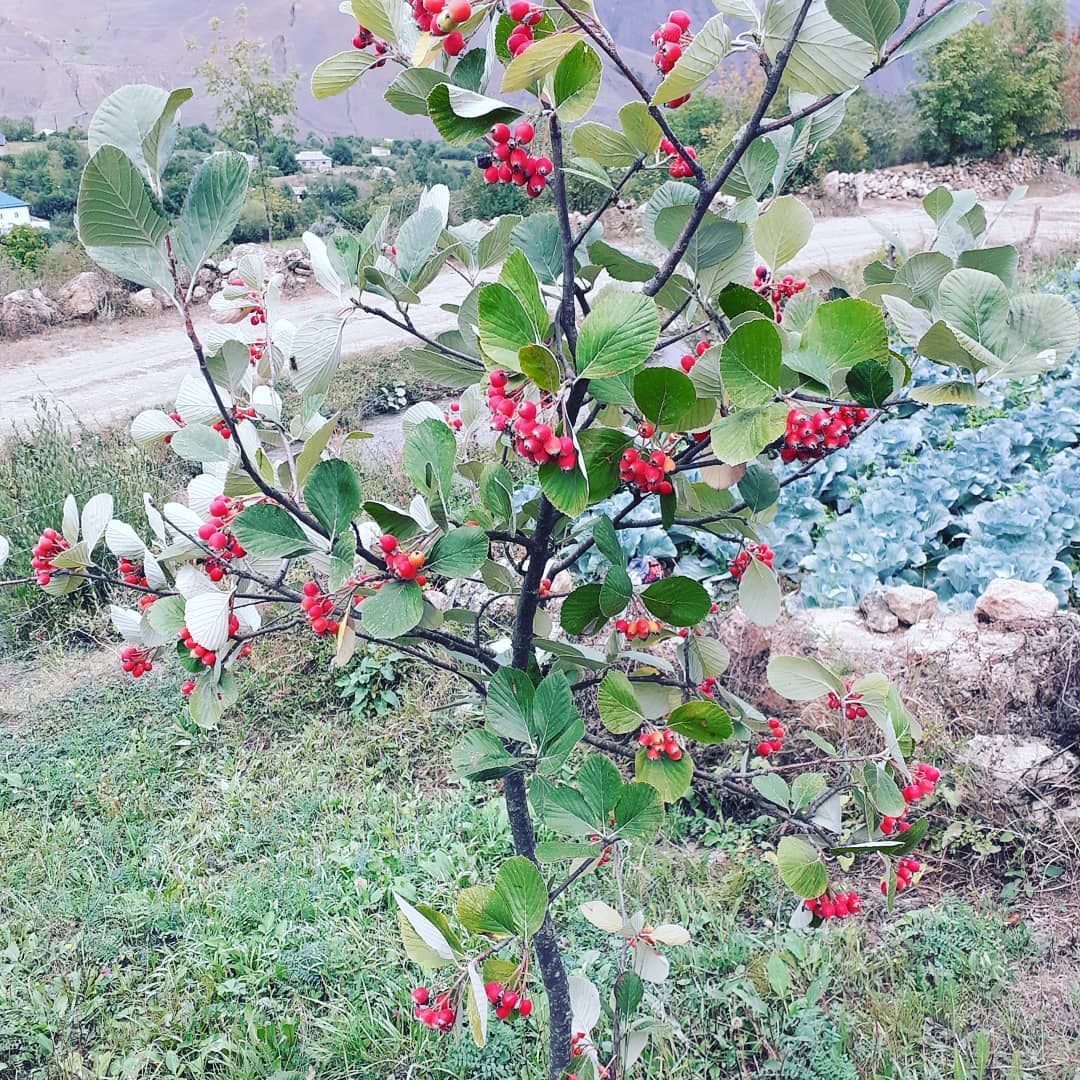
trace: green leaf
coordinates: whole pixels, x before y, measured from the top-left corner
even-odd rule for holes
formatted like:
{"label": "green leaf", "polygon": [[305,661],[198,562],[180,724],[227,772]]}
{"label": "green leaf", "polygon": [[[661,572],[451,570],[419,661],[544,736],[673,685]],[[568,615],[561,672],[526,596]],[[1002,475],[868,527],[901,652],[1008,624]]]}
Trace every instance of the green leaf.
{"label": "green leaf", "polygon": [[711,599],[705,589],[697,582],[686,577],[675,576],[659,580],[648,586],[640,596],[646,607],[656,618],[676,627],[695,625],[707,615],[711,606]]}
{"label": "green leaf", "polygon": [[592,632],[605,621],[600,609],[599,600],[602,588],[600,584],[587,584],[574,589],[564,600],[560,614],[560,619],[563,631],[572,636],[577,636]]}
{"label": "green leaf", "polygon": [[655,302],[642,294],[615,290],[604,293],[581,325],[578,339],[576,361],[578,371],[583,377],[592,379],[618,375],[631,371],[644,363],[657,344],[660,330],[659,314]]}
{"label": "green leaf", "polygon": [[361,494],[355,471],[344,461],[339,458],[320,462],[312,471],[304,488],[304,499],[312,514],[333,538],[347,530],[360,508]]}
{"label": "green leaf", "polygon": [[791,793],[788,784],[776,773],[767,772],[754,775],[751,780],[752,786],[765,798],[771,802],[786,809],[790,806]]}
{"label": "green leaf", "polygon": [[401,71],[394,79],[384,92],[384,99],[397,111],[406,115],[428,115],[428,99],[432,90],[438,85],[449,82],[448,74],[433,68],[423,68],[409,67]]}
{"label": "green leaf", "polygon": [[625,734],[636,730],[644,723],[645,719],[629,679],[621,672],[611,671],[604,678],[597,690],[597,705],[602,723],[610,731],[616,734]]}
{"label": "green leaf", "polygon": [[767,404],[778,394],[781,376],[782,346],[778,330],[772,321],[756,319],[736,327],[723,345],[720,355],[720,370],[725,391],[732,402],[740,409]]}
{"label": "green leaf", "polygon": [[351,10],[357,22],[368,29],[376,37],[393,44],[397,43],[397,25],[394,13],[397,7],[393,0],[351,0]]}
{"label": "green leaf", "polygon": [[1012,244],[969,250],[960,253],[957,262],[958,267],[975,269],[993,274],[1000,279],[1009,289],[1015,285],[1019,258],[1019,253]]}
{"label": "green leaf", "polygon": [[[535,853],[538,861],[542,864],[549,864],[568,860],[591,859],[597,857],[597,850],[593,845],[586,843],[563,841],[540,841],[535,846]],[[516,969],[516,965],[511,965],[511,969]]]}
{"label": "green leaf", "polygon": [[604,558],[614,565],[625,567],[627,563],[627,558],[618,541],[615,529],[610,519],[606,517],[597,517],[592,523],[592,536],[597,549]]}
{"label": "green leaf", "polygon": [[874,46],[879,52],[891,35],[901,23],[901,12],[896,0],[826,0],[826,6],[829,13],[837,22],[862,40]]}
{"label": "green leaf", "polygon": [[225,440],[213,429],[203,424],[196,423],[180,429],[172,435],[169,447],[182,460],[198,462],[202,464],[220,463],[229,460],[229,441]]}
{"label": "green leaf", "polygon": [[508,470],[502,465],[491,463],[485,466],[480,478],[479,485],[480,499],[482,504],[492,515],[496,522],[502,524],[511,522],[513,518],[513,506],[512,502],[514,487],[513,480]]}
{"label": "green leaf", "polygon": [[634,100],[621,107],[618,114],[623,134],[626,138],[640,154],[647,156],[655,154],[663,137],[662,130],[644,102]]}
{"label": "green leaf", "polygon": [[804,838],[793,836],[788,836],[781,839],[777,848],[777,861],[781,879],[797,896],[804,899],[817,898],[823,894],[828,884],[828,874],[816,848]]}
{"label": "green leaf", "polygon": [[788,407],[780,402],[762,407],[740,409],[719,420],[712,428],[711,443],[714,452],[722,462],[732,465],[742,464],[753,459],[768,445],[781,437],[786,429]]}
{"label": "green leaf", "polygon": [[883,816],[899,817],[905,812],[906,802],[895,782],[882,765],[867,761],[863,767],[863,781],[866,792],[873,804]]}
{"label": "green leaf", "polygon": [[[739,251],[746,234],[746,226],[741,223],[721,218],[711,211],[705,214],[700,224],[694,231],[682,260],[697,276],[719,265]],[[693,212],[693,207],[686,205],[676,205],[659,209],[654,224],[654,231],[658,242],[662,247],[671,248],[676,246]]]}
{"label": "green leaf", "polygon": [[794,809],[799,810],[806,806],[826,788],[826,777],[820,773],[801,773],[791,782],[791,803]]}
{"label": "green leaf", "polygon": [[422,590],[413,582],[391,580],[383,583],[380,589],[372,595],[365,598],[361,606],[362,626],[365,633],[381,640],[392,640],[407,634],[419,624],[424,614]]}
{"label": "green leaf", "polygon": [[461,742],[452,751],[451,760],[456,773],[464,779],[476,782],[492,781],[503,778],[518,767],[518,760],[507,751],[498,737],[488,731],[476,730],[467,733]]}
{"label": "green leaf", "polygon": [[425,571],[453,579],[469,576],[477,572],[487,557],[488,549],[487,536],[483,529],[475,526],[463,526],[452,530],[438,540],[432,548],[425,563]]}
{"label": "green leaf", "polygon": [[579,516],[588,506],[590,496],[588,480],[578,464],[570,470],[563,470],[556,461],[551,461],[539,467],[538,474],[541,488],[548,499],[559,511],[571,518]]}
{"label": "green leaf", "polygon": [[794,196],[785,195],[773,200],[765,211],[758,217],[754,226],[754,246],[766,264],[774,273],[802,250],[810,238],[813,228],[813,216],[809,209]]}
{"label": "green leaf", "polygon": [[92,118],[88,132],[88,148],[92,157],[104,146],[115,146],[130,159],[149,182],[158,190],[160,178],[171,155],[179,126],[176,120],[177,110],[194,95],[190,88],[177,89],[170,92],[158,87],[142,84],[130,84],[121,87],[104,99]]}
{"label": "green leaf", "polygon": [[[789,56],[781,85],[816,96],[842,93],[858,84],[868,73],[876,57],[877,50],[844,28],[829,14],[824,0],[813,0]],[[765,50],[770,60],[774,61],[781,50],[786,49],[803,5],[801,0],[769,0],[765,9],[762,26]]]}
{"label": "green leaf", "polygon": [[174,294],[175,287],[163,245],[155,248],[139,247],[116,247],[86,246],[86,252],[96,265],[123,279],[160,292],[175,303]]}
{"label": "green leaf", "polygon": [[545,345],[531,344],[523,347],[518,353],[518,366],[521,372],[541,389],[553,392],[557,391],[561,382],[561,375],[557,359]]}
{"label": "green leaf", "polygon": [[576,788],[560,786],[548,789],[543,805],[542,812],[538,815],[546,826],[557,832],[570,836],[587,837],[603,830],[603,818],[596,816],[591,806]]}
{"label": "green leaf", "polygon": [[609,815],[615,808],[624,790],[624,785],[618,769],[610,760],[598,753],[589,753],[577,773],[576,782],[581,793],[598,820],[603,823],[606,829]]}
{"label": "green leaf", "polygon": [[510,913],[516,933],[529,938],[534,937],[542,925],[547,909],[547,889],[545,881],[531,861],[521,856],[515,856],[505,861],[499,869],[494,885],[495,892]]}
{"label": "green leaf", "polygon": [[718,294],[716,301],[724,315],[731,321],[747,311],[755,311],[760,313],[770,320],[774,320],[774,314],[770,302],[754,290],[744,285],[732,283],[727,286]]}
{"label": "green leaf", "polygon": [[777,502],[780,488],[778,479],[769,468],[755,463],[748,466],[742,478],[738,482],[738,490],[748,509],[755,514],[759,514],[767,510]]}
{"label": "green leaf", "polygon": [[397,272],[405,285],[420,291],[437,243],[446,223],[445,217],[436,206],[428,204],[420,207],[402,223],[395,238]]}
{"label": "green leaf", "polygon": [[491,283],[480,288],[478,300],[479,339],[482,352],[492,364],[514,371],[519,370],[519,355],[522,347],[538,342],[538,331],[532,318],[518,297],[505,284]]}
{"label": "green leaf", "polygon": [[641,282],[649,280],[655,272],[655,266],[651,263],[634,257],[621,250],[610,245],[601,240],[596,240],[588,245],[588,252],[591,263],[604,268],[613,279],[618,281]]}
{"label": "green leaf", "polygon": [[214,153],[206,159],[195,174],[184,203],[174,239],[178,255],[193,277],[205,262],[230,236],[242,212],[247,196],[250,169],[242,153]]}
{"label": "green leaf", "polygon": [[685,413],[696,403],[696,389],[689,377],[681,371],[665,367],[651,367],[641,371],[634,377],[633,388],[634,399],[643,416],[664,430],[674,430]]}
{"label": "green leaf", "polygon": [[561,673],[548,674],[536,688],[533,712],[533,723],[538,752],[537,770],[541,773],[553,774],[559,771],[580,739],[584,736],[584,724],[574,703],[571,688],[565,675]]}
{"label": "green leaf", "polygon": [[941,9],[901,44],[891,56],[891,62],[915,52],[933,46],[953,36],[971,22],[984,10],[981,4],[967,0],[962,0]]}
{"label": "green leaf", "polygon": [[336,315],[323,314],[304,321],[298,328],[293,338],[292,350],[295,367],[290,373],[291,381],[302,397],[310,397],[327,391],[340,363],[342,322]]}
{"label": "green leaf", "polygon": [[463,890],[459,895],[455,905],[455,915],[464,929],[473,934],[492,934],[503,936],[507,933],[507,929],[498,923],[493,923],[487,914],[492,908],[497,898],[494,888],[484,885],[474,885]]}
{"label": "green leaf", "polygon": [[1009,310],[1009,298],[1007,290],[999,278],[983,271],[968,269],[956,269],[947,274],[940,284],[938,295],[940,314],[952,330],[961,332],[992,353],[1001,348],[1008,328]]}
{"label": "green leaf", "polygon": [[532,720],[535,691],[531,681],[526,673],[509,667],[501,667],[495,674],[489,684],[485,708],[485,718],[488,729],[511,740],[528,745],[532,740],[533,724]]}
{"label": "green leaf", "polygon": [[77,222],[80,241],[87,247],[140,247],[157,249],[169,225],[142,175],[131,161],[118,148],[106,145],[101,147],[91,158],[84,169],[80,185],[77,208]]}
{"label": "green leaf", "polygon": [[430,91],[427,101],[427,112],[439,133],[451,145],[465,145],[486,134],[495,123],[510,123],[521,115],[520,109],[448,83],[440,83]]}
{"label": "green leaf", "polygon": [[679,760],[672,760],[665,755],[654,761],[649,759],[645,748],[640,748],[635,757],[635,776],[638,781],[653,786],[665,803],[675,802],[689,790],[693,775],[693,765],[690,755],[685,750]]}
{"label": "green leaf", "polygon": [[758,559],[752,557],[739,582],[739,605],[749,620],[759,626],[770,626],[778,619],[782,605],[782,598],[778,580],[775,572]]}
{"label": "green leaf", "polygon": [[514,58],[505,70],[500,92],[507,94],[529,89],[542,77],[557,67],[563,58],[582,42],[580,35],[572,32],[556,33],[534,41],[529,48]]}
{"label": "green leaf", "polygon": [[864,360],[855,365],[846,375],[846,385],[854,401],[868,408],[879,409],[887,402],[894,388],[893,379],[888,369],[875,360]]}
{"label": "green leaf", "polygon": [[640,152],[627,136],[602,124],[586,120],[573,129],[570,139],[570,148],[573,156],[592,160],[606,168],[625,168],[633,164],[639,156]]}
{"label": "green leaf", "polygon": [[633,584],[626,569],[620,565],[614,565],[609,568],[602,584],[599,603],[601,612],[607,619],[622,614],[633,595]]}
{"label": "green leaf", "polygon": [[759,199],[767,189],[771,181],[778,162],[778,151],[774,143],[765,137],[760,137],[751,142],[744,155],[738,162],[721,188],[723,193],[739,199],[748,198]]}
{"label": "green leaf", "polygon": [[721,706],[709,701],[691,701],[679,706],[671,712],[666,721],[667,727],[686,737],[707,745],[718,743],[730,738],[733,732],[733,724],[730,716]]}
{"label": "green leaf", "polygon": [[680,58],[655,91],[651,103],[657,105],[682,97],[693,92],[715,73],[731,46],[731,34],[721,15],[716,15],[706,21],[694,35],[692,40],[683,50]]}
{"label": "green leaf", "polygon": [[886,368],[889,362],[888,333],[881,309],[865,300],[846,298],[820,304],[813,313],[801,338],[799,352],[785,356],[787,367],[808,374],[830,386],[834,375],[848,370],[864,360],[876,361]]}
{"label": "green leaf", "polygon": [[523,253],[540,281],[545,284],[554,284],[562,274],[562,246],[557,219],[553,213],[534,213],[522,219],[514,226],[511,236],[511,246]]}
{"label": "green leaf", "polygon": [[830,670],[814,659],[789,656],[772,656],[767,667],[767,680],[772,689],[789,700],[802,701],[812,700],[832,692],[841,697],[846,693],[843,682]]}
{"label": "green leaf", "polygon": [[614,809],[616,832],[622,838],[628,840],[653,840],[662,824],[664,815],[663,801],[657,789],[650,784],[633,782],[624,785]]}
{"label": "green leaf", "polygon": [[289,558],[309,552],[313,549],[309,540],[291,516],[279,506],[268,503],[257,503],[245,508],[232,524],[232,530],[238,541],[250,554],[261,557],[274,557]]}
{"label": "green leaf", "polygon": [[312,73],[310,82],[312,95],[318,101],[343,93],[353,86],[376,60],[375,54],[353,49],[328,57],[317,65]]}
{"label": "green leaf", "polygon": [[416,486],[433,497],[443,508],[448,504],[457,449],[454,434],[446,423],[431,418],[425,420],[410,431],[406,437],[403,453],[403,465],[406,474]]}
{"label": "green leaf", "polygon": [[405,541],[417,535],[421,530],[420,526],[409,513],[395,506],[374,501],[367,501],[362,504],[363,511],[374,520],[384,534],[394,535],[399,541]]}
{"label": "green leaf", "polygon": [[[413,906],[396,893],[392,894],[399,908],[399,914],[405,927],[410,928],[415,939],[421,943],[426,951],[434,956],[437,961],[448,962],[454,960],[454,951],[443,929],[424,912]],[[415,954],[410,947],[410,935],[403,934],[404,943],[411,959]],[[436,966],[426,955],[423,959],[417,958],[417,962],[425,966]]]}
{"label": "green leaf", "polygon": [[549,324],[549,317],[535,271],[524,252],[516,248],[508,254],[499,275],[499,282],[514,294],[526,311],[537,330],[540,338],[546,337]]}

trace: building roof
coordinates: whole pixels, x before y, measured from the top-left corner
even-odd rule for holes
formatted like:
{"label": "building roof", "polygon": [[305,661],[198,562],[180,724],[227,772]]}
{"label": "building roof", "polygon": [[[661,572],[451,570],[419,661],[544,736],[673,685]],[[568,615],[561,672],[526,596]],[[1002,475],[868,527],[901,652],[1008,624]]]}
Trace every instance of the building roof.
{"label": "building roof", "polygon": [[330,159],[323,151],[315,150],[300,151],[296,156],[298,160]]}
{"label": "building roof", "polygon": [[24,201],[0,191],[0,209],[9,209],[27,207],[29,204]]}

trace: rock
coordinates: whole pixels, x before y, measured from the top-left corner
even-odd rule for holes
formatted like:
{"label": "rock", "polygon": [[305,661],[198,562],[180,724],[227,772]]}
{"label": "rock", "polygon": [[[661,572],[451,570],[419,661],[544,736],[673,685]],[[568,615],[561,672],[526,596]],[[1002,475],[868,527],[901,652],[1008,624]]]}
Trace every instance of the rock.
{"label": "rock", "polygon": [[205,299],[207,295],[207,291],[205,287],[201,285],[197,285],[192,291],[192,299],[197,302]]}
{"label": "rock", "polygon": [[1040,739],[1006,734],[990,735],[980,734],[973,737],[956,757],[958,761],[985,770],[991,779],[991,786],[1002,794],[1023,800],[1028,797],[1022,788],[1033,788],[1066,780],[1080,764],[1075,755]]}
{"label": "rock", "polygon": [[91,318],[97,315],[108,296],[109,290],[106,280],[99,272],[87,271],[77,275],[62,286],[57,295],[59,305],[64,315],[70,318]]}
{"label": "rock", "polygon": [[17,290],[4,296],[0,301],[0,333],[14,337],[36,332],[58,321],[60,317],[59,307],[38,288]]}
{"label": "rock", "polygon": [[433,607],[440,611],[446,611],[450,606],[450,599],[445,593],[435,589],[429,589],[424,592],[424,598],[431,603]]}
{"label": "rock", "polygon": [[937,598],[935,593],[930,590],[907,584],[887,588],[884,593],[885,603],[902,624],[911,626],[931,617],[937,608]]}
{"label": "rock", "polygon": [[1058,599],[1042,585],[1010,579],[999,578],[991,582],[981,597],[977,600],[974,611],[976,621],[993,623],[1008,627],[1047,621],[1056,615],[1058,608]]}
{"label": "rock", "polygon": [[859,608],[865,618],[867,626],[876,633],[891,633],[899,628],[899,620],[887,604],[884,593],[879,589],[873,589],[861,599]]}
{"label": "rock", "polygon": [[128,299],[131,306],[136,310],[145,313],[151,313],[158,310],[158,300],[153,291],[149,288],[144,288],[130,295]]}

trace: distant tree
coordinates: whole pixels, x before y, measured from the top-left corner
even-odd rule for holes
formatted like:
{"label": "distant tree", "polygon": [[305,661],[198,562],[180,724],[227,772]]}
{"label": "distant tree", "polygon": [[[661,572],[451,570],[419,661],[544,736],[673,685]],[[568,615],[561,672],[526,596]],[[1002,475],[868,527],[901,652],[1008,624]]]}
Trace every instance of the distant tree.
{"label": "distant tree", "polygon": [[271,141],[268,152],[268,163],[278,170],[284,176],[294,175],[301,170],[295,154],[295,147],[291,140],[283,136],[277,136]]}
{"label": "distant tree", "polygon": [[348,141],[341,137],[335,137],[325,151],[330,157],[332,161],[335,165],[339,165],[350,166],[354,164],[354,157],[352,148]]}
{"label": "distant tree", "polygon": [[246,29],[246,8],[240,7],[235,11],[236,40],[229,39],[221,19],[214,19],[209,23],[212,34],[209,44],[204,46],[189,41],[189,49],[202,48],[205,57],[193,70],[204,82],[208,93],[217,103],[216,114],[219,136],[226,145],[256,157],[255,180],[262,193],[267,241],[273,241],[273,215],[267,174],[274,135],[293,135],[291,118],[296,112],[295,91],[299,73],[291,71],[281,76],[276,76],[262,41],[250,35]]}
{"label": "distant tree", "polygon": [[4,115],[0,115],[0,131],[8,141],[25,141],[33,138],[35,129],[32,117],[26,116],[17,118]]}
{"label": "distant tree", "polygon": [[923,128],[923,139],[929,159],[940,161],[968,155],[984,156],[1025,146],[1044,134],[1061,130],[1062,92],[1066,71],[1065,22],[1062,0],[1005,0],[994,7],[989,23],[973,23],[930,53],[920,68],[925,81],[913,91]]}
{"label": "distant tree", "polygon": [[0,237],[0,249],[10,262],[18,267],[33,271],[37,269],[48,247],[47,241],[40,231],[29,226],[21,225],[14,227]]}
{"label": "distant tree", "polygon": [[1064,128],[1068,131],[1076,131],[1080,126],[1080,28],[1073,27],[1065,38],[1065,46],[1067,53],[1066,68],[1062,91]]}
{"label": "distant tree", "polygon": [[181,128],[177,139],[176,147],[177,151],[193,150],[208,154],[214,149],[216,137],[206,124],[201,124]]}

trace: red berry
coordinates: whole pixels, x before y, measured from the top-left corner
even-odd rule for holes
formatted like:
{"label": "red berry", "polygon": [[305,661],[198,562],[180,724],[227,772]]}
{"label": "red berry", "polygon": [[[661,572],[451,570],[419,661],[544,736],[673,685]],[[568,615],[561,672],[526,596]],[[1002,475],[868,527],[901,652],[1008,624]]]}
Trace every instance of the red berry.
{"label": "red berry", "polygon": [[520,144],[528,144],[532,142],[535,134],[534,126],[529,121],[522,121],[516,125],[513,131],[513,135],[516,141]]}

